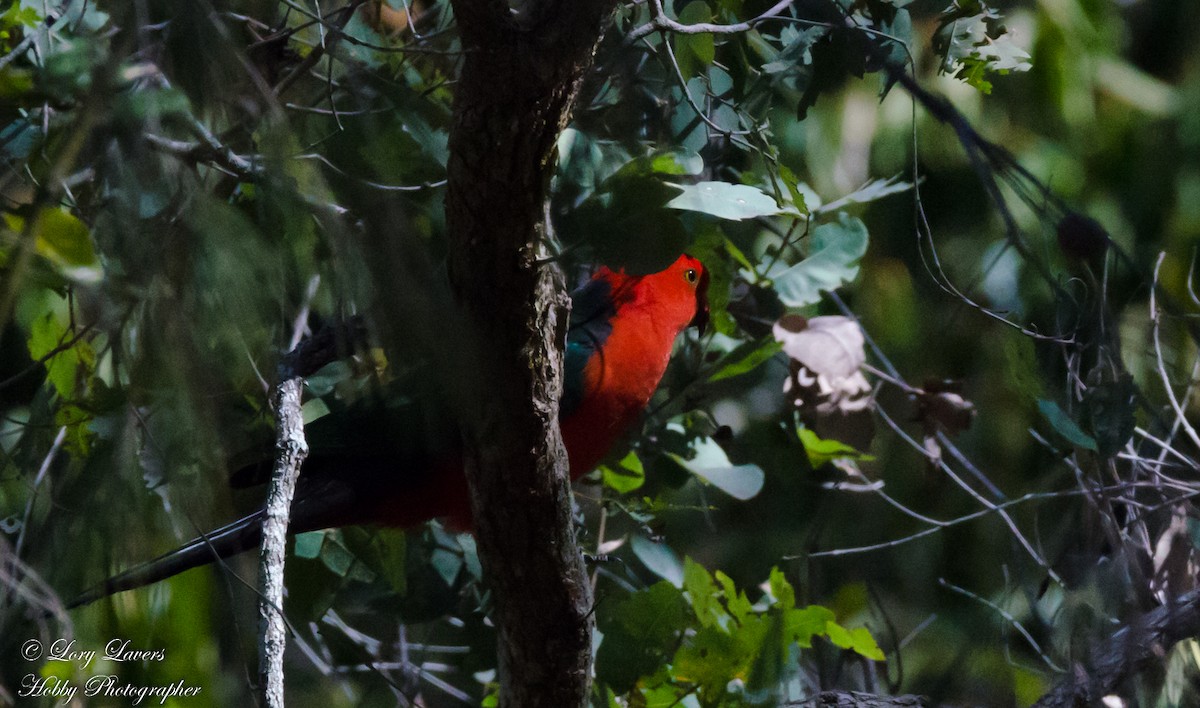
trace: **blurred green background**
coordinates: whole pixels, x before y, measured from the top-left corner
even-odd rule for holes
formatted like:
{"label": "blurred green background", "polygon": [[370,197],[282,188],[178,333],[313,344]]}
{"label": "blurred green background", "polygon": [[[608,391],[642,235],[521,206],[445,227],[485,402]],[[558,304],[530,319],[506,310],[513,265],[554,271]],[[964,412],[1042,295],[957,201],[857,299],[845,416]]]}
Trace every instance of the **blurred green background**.
{"label": "blurred green background", "polygon": [[[1193,412],[1196,347],[1187,330],[1199,304],[1189,291],[1200,219],[1200,18],[1187,0],[1055,0],[983,4],[871,0],[847,8],[872,34],[829,30],[842,15],[824,0],[801,0],[747,33],[630,37],[651,15],[646,2],[620,6],[564,136],[548,205],[561,266],[575,284],[598,262],[650,272],[688,248],[712,271],[715,335],[686,337],[640,431],[576,489],[583,547],[612,557],[595,565],[601,629],[617,626],[623,598],[681,570],[683,556],[725,574],[756,603],[779,598],[761,587],[777,566],[795,588],[798,605],[826,605],[845,628],[867,627],[888,659],[877,665],[822,640],[792,656],[768,688],[748,672],[710,694],[671,688],[680,705],[759,705],[799,700],[822,688],[909,692],[960,705],[1029,705],[1125,620],[1195,585],[1197,450],[1163,392],[1166,374],[1184,411]],[[306,414],[312,421],[399,378],[435,353],[445,231],[442,196],[460,44],[448,2],[351,5],[305,0],[70,2],[15,0],[0,6],[0,524],[0,686],[17,705],[51,705],[22,695],[24,677],[117,675],[133,685],[201,685],[201,694],[169,705],[245,705],[256,673],[254,554],[51,618],[57,601],[255,507],[257,493],[227,490],[225,476],[270,448],[269,384],[302,310],[313,328],[357,315],[367,323],[368,343],[308,381]],[[496,659],[472,539],[434,526],[405,532],[352,528],[300,538],[288,563],[289,699],[294,705],[466,705],[488,700]],[[874,459],[813,466],[783,388],[789,360],[772,348],[771,325],[786,309],[809,316],[853,313],[873,343],[867,353],[878,413],[850,423],[852,441]],[[853,231],[841,211],[866,224],[867,253],[826,267],[840,297],[788,302],[779,270],[813,256],[811,224]],[[1197,705],[1197,643],[1187,640],[1120,692],[1131,705]],[[892,83],[869,46],[908,71],[1027,171],[963,147],[961,136]],[[71,637],[88,650],[118,639],[166,654],[163,661],[89,664],[22,660],[22,643]],[[971,426],[930,447],[914,387],[952,379],[976,411]],[[716,206],[665,208],[678,188],[702,180],[752,188],[768,205],[721,219]],[[667,13],[685,23],[745,21],[772,6],[755,0],[669,3]],[[1078,255],[1062,237],[1067,208],[1100,222],[1112,244]],[[763,489],[744,501],[695,471],[713,463],[752,487],[761,468]],[[657,705],[650,675],[620,705]],[[632,449],[645,480],[623,481],[620,463]],[[865,552],[847,551],[925,532],[921,537]],[[1018,231],[1007,230],[989,175]],[[1150,296],[1166,313],[1156,332]],[[934,450],[964,484],[929,460]],[[1015,500],[1002,518],[985,506]],[[615,675],[601,657],[600,685]],[[599,688],[596,705],[619,700]]]}

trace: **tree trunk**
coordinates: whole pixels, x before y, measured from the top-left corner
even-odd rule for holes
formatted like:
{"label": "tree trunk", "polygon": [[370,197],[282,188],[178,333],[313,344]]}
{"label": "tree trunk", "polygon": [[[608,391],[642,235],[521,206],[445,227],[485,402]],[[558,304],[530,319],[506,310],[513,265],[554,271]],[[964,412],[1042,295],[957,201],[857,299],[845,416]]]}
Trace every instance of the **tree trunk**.
{"label": "tree trunk", "polygon": [[493,619],[498,629],[501,706],[564,708],[586,704],[591,664],[591,597],[571,520],[567,464],[556,417],[562,385],[562,355],[568,320],[568,301],[556,267],[539,262],[545,230],[543,206],[554,162],[554,149],[615,0],[528,1],[514,14],[506,2],[491,0],[453,0],[465,52],[464,63],[456,90],[448,169],[447,218],[450,244],[449,269],[452,288],[475,333],[476,377],[471,381],[478,406],[466,419],[464,463],[470,486],[479,553],[494,600]]}

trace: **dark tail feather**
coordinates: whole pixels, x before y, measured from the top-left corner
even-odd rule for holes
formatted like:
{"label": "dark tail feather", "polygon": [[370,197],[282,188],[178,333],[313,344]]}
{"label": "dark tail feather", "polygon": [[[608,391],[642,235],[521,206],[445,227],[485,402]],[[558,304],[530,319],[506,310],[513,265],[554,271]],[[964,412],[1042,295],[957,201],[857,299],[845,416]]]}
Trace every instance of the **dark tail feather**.
{"label": "dark tail feather", "polygon": [[262,510],[252,514],[191,541],[181,547],[106,580],[81,594],[67,604],[67,610],[89,604],[110,595],[152,584],[190,569],[232,556],[260,545],[262,536]]}

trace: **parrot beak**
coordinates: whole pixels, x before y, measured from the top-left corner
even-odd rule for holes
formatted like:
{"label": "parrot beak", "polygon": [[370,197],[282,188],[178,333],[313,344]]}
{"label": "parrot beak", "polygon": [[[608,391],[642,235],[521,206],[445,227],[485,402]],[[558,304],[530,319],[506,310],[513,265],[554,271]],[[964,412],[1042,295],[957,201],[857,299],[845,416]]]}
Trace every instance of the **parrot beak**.
{"label": "parrot beak", "polygon": [[696,314],[688,326],[694,326],[698,329],[700,336],[704,335],[708,326],[710,313],[707,295],[709,280],[708,271],[703,271],[700,280],[696,290]]}

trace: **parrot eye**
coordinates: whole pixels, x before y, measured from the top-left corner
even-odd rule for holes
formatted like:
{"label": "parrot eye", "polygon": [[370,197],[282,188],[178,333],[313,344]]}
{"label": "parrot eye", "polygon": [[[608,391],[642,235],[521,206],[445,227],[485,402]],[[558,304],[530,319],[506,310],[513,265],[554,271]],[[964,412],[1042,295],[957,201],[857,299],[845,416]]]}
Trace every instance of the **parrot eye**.
{"label": "parrot eye", "polygon": [[684,276],[688,283],[695,284],[698,279],[698,273],[696,269],[689,269],[685,271]]}

